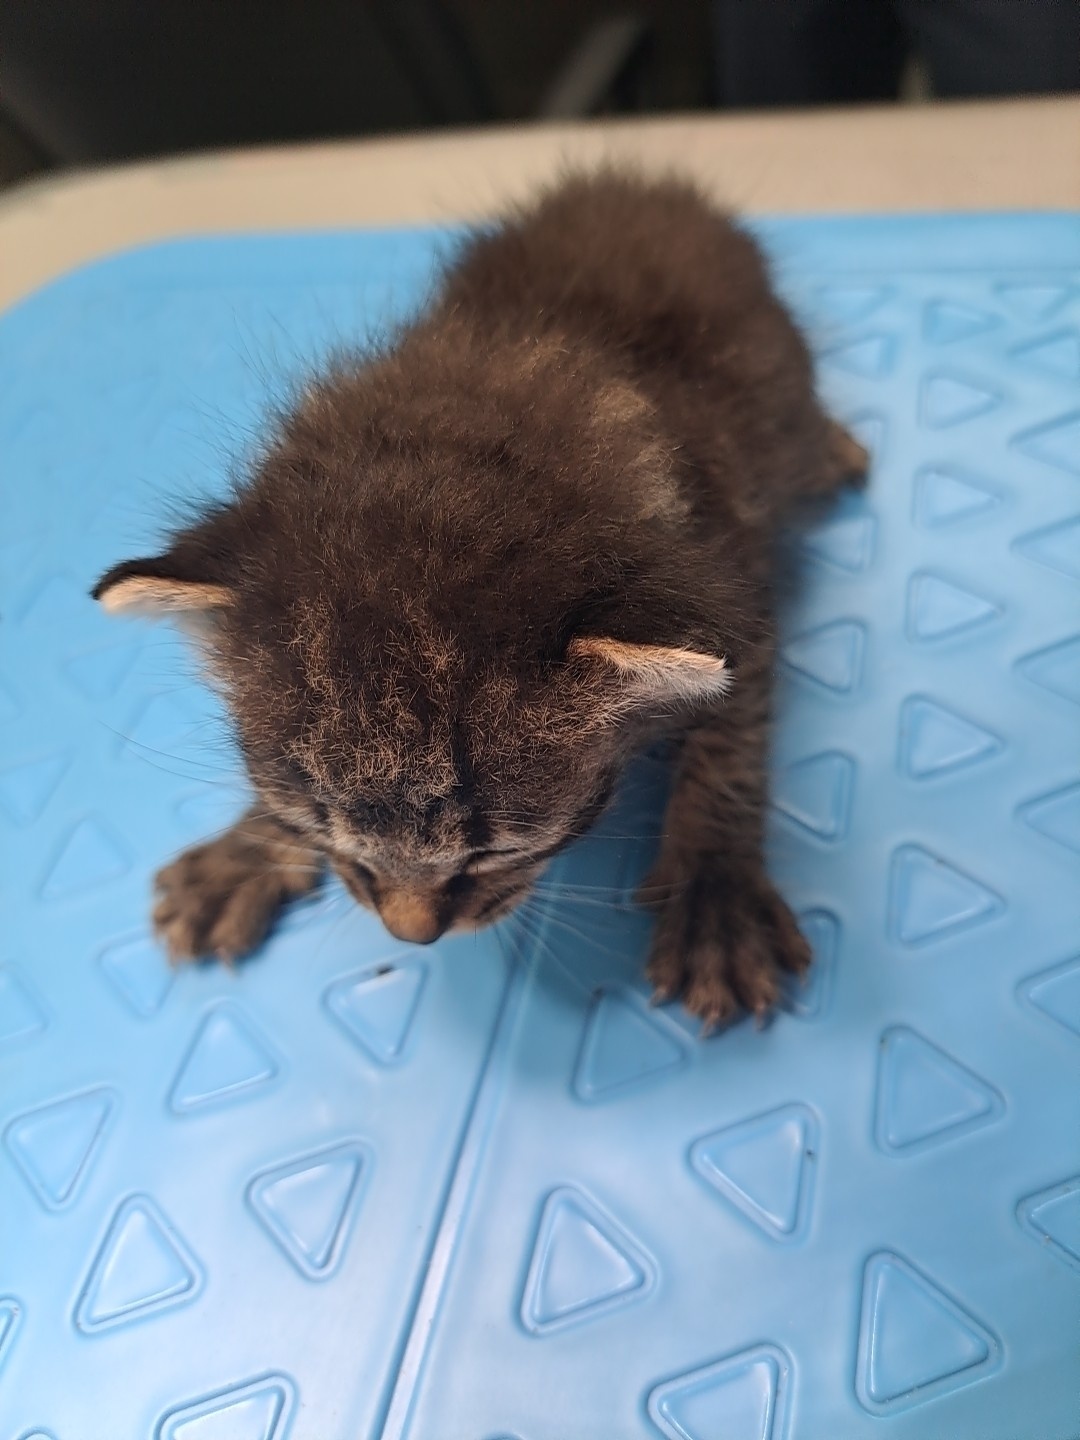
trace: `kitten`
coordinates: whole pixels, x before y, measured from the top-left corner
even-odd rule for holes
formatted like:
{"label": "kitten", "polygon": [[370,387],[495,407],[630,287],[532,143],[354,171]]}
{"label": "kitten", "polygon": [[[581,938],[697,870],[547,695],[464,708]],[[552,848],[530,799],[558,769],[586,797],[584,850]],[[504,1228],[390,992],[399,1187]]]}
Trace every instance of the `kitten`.
{"label": "kitten", "polygon": [[445,931],[493,922],[521,900],[553,857],[600,816],[629,757],[665,732],[682,738],[657,862],[641,894],[657,915],[648,974],[660,997],[680,995],[709,1028],[742,1007],[761,1014],[776,1000],[779,971],[803,972],[811,957],[791,912],[766,875],[762,853],[778,540],[785,522],[865,473],[866,453],[818,407],[807,349],[772,290],[756,244],[686,183],[608,172],[571,178],[463,246],[424,314],[381,353],[344,360],[311,383],[232,497],[175,534],[163,555],[116,565],[93,590],[106,609],[178,612],[204,627],[211,673],[228,699],[259,804],[228,833],[187,852],[158,874],[154,922],[172,957],[238,957],[259,944],[284,901],[311,888],[325,862],[400,940],[429,943]]}

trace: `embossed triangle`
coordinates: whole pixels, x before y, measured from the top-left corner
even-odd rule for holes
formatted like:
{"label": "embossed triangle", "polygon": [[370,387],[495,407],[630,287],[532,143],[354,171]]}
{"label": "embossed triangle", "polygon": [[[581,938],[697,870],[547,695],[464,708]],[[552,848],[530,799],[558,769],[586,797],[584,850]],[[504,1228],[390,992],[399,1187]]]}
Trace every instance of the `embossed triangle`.
{"label": "embossed triangle", "polygon": [[864,378],[880,378],[886,375],[891,368],[895,351],[895,341],[891,335],[880,333],[849,340],[822,353],[823,360],[840,370]]}
{"label": "embossed triangle", "polygon": [[1045,1248],[1066,1264],[1080,1268],[1080,1177],[1075,1177],[1029,1197],[1019,1204],[1017,1214],[1022,1226]]}
{"label": "embossed triangle", "polygon": [[923,336],[929,343],[937,345],[950,344],[982,334],[999,323],[998,316],[968,305],[948,300],[931,300],[925,306],[923,320]]}
{"label": "embossed triangle", "polygon": [[139,1017],[148,1018],[158,1012],[172,986],[174,974],[158,944],[149,936],[141,936],[112,945],[99,956],[99,962],[107,979],[127,1006]]}
{"label": "embossed triangle", "polygon": [[1075,475],[1080,475],[1080,413],[1074,413],[1014,436],[1012,443],[1025,454]]}
{"label": "embossed triangle", "polygon": [[846,835],[855,767],[850,757],[837,752],[827,752],[796,763],[783,769],[776,778],[773,789],[772,803],[774,808],[804,829],[824,840],[835,841]]}
{"label": "embossed triangle", "polygon": [[198,686],[187,685],[179,689],[151,697],[141,709],[125,733],[125,754],[131,759],[157,761],[161,758],[184,761],[191,756],[201,764],[209,737],[217,737],[217,726],[221,719],[220,707],[209,692]]}
{"label": "embossed triangle", "polygon": [[873,548],[874,522],[871,516],[857,513],[836,518],[807,532],[802,539],[803,548],[816,558],[840,570],[850,573],[858,573],[869,565]]}
{"label": "embossed triangle", "polygon": [[13,967],[0,966],[0,1042],[28,1039],[45,1029],[47,1022],[45,1012],[26,983]]}
{"label": "embossed triangle", "polygon": [[325,992],[325,1003],[330,1012],[357,1043],[381,1064],[391,1064],[401,1059],[415,1018],[427,977],[426,967],[418,961],[400,961],[345,977],[333,983]]}
{"label": "embossed triangle", "polygon": [[819,684],[839,693],[851,693],[860,679],[864,638],[862,627],[853,621],[838,621],[792,637],[782,648],[782,658],[788,666]]}
{"label": "embossed triangle", "polygon": [[181,1066],[170,1095],[170,1104],[174,1111],[183,1113],[211,1103],[227,1103],[244,1098],[273,1079],[277,1074],[278,1066],[269,1047],[246,1017],[232,1007],[221,1005],[210,1011],[203,1021]]}
{"label": "embossed triangle", "polygon": [[60,1208],[72,1198],[79,1182],[88,1172],[93,1158],[102,1141],[114,1108],[114,1101],[106,1089],[95,1089],[38,1107],[12,1120],[4,1132],[5,1143],[25,1178],[43,1203],[50,1208]]}
{"label": "embossed triangle", "polygon": [[88,818],[79,822],[68,835],[42,886],[41,896],[47,900],[58,900],[93,889],[118,878],[127,872],[130,863],[121,846],[97,820]]}
{"label": "embossed triangle", "polygon": [[1000,502],[997,494],[967,475],[944,467],[937,467],[920,471],[915,480],[914,515],[918,524],[933,527],[968,519],[995,507]]}
{"label": "embossed triangle", "polygon": [[1018,317],[1028,321],[1044,320],[1056,313],[1068,300],[1071,293],[1069,286],[1029,283],[1002,282],[996,288],[1001,298]]}
{"label": "embossed triangle", "polygon": [[851,284],[847,285],[836,284],[821,287],[817,292],[818,304],[821,311],[838,323],[856,323],[866,318],[884,303],[890,293],[889,289],[883,286]]}
{"label": "embossed triangle", "polygon": [[988,758],[1002,749],[1002,743],[995,735],[943,706],[920,697],[912,697],[903,703],[900,721],[900,755],[902,768],[911,778],[924,779],[944,774]]}
{"label": "embossed triangle", "polygon": [[1022,987],[1024,995],[1035,1007],[1080,1037],[1080,957],[1062,965],[1040,973],[1026,981]]}
{"label": "embossed triangle", "polygon": [[932,428],[945,428],[971,420],[996,408],[1001,402],[1001,396],[980,381],[959,375],[939,372],[925,376],[920,389],[919,402],[919,418],[923,424]]}
{"label": "embossed triangle", "polygon": [[790,1387],[790,1362],[785,1354],[772,1346],[759,1346],[675,1378],[656,1387],[649,1396],[648,1413],[659,1431],[670,1440],[780,1440],[786,1432],[787,1393]]}
{"label": "embossed triangle", "polygon": [[26,604],[22,616],[22,624],[52,628],[59,634],[69,634],[72,624],[80,618],[80,612],[92,612],[89,595],[69,577],[53,575],[37,589]]}
{"label": "embossed triangle", "polygon": [[522,1320],[529,1330],[540,1333],[598,1315],[636,1299],[650,1287],[654,1272],[651,1261],[621,1225],[581,1192],[569,1186],[554,1190],[545,1202],[522,1300]]}
{"label": "embossed triangle", "polygon": [[1080,580],[1080,516],[1027,534],[1014,541],[1014,548],[1026,557],[1060,572],[1070,578]]}
{"label": "embossed triangle", "polygon": [[253,1181],[248,1190],[250,1205],[270,1235],[304,1276],[313,1279],[330,1278],[341,1260],[360,1195],[365,1156],[361,1145],[350,1143],[319,1152],[262,1174]]}
{"label": "embossed triangle", "polygon": [[201,1269],[185,1242],[156,1205],[146,1196],[135,1196],[122,1203],[115,1214],[104,1241],[95,1258],[76,1308],[75,1323],[84,1333],[122,1324],[147,1314],[187,1303],[195,1297],[202,1285]]}
{"label": "embossed triangle", "polygon": [[902,846],[894,853],[891,877],[891,913],[894,932],[903,943],[914,945],[937,939],[991,918],[1004,908],[1002,900],[994,892],[920,846]]}
{"label": "embossed triangle", "polygon": [[1064,330],[1014,348],[1010,354],[1020,362],[1045,373],[1068,380],[1080,380],[1080,332],[1073,330]]}
{"label": "embossed triangle", "polygon": [[285,1440],[295,1402],[295,1393],[292,1383],[282,1375],[267,1375],[171,1411],[164,1417],[155,1433],[155,1440]]}
{"label": "embossed triangle", "polygon": [[1003,1100],[994,1088],[936,1046],[907,1027],[894,1027],[883,1034],[879,1049],[876,1112],[876,1137],[883,1150],[897,1153],[952,1138],[991,1121],[1003,1112]]}
{"label": "embossed triangle", "polygon": [[1080,636],[1022,657],[1017,663],[1018,668],[1027,679],[1064,699],[1080,705]]}
{"label": "embossed triangle", "polygon": [[856,1387],[860,1402],[873,1413],[892,1413],[954,1390],[994,1368],[1001,1350],[994,1336],[943,1291],[898,1255],[882,1252],[870,1258],[865,1270]]}
{"label": "embossed triangle", "polygon": [[653,1078],[683,1063],[686,1054],[674,1032],[660,1017],[647,1013],[637,1000],[616,990],[604,990],[594,999],[587,1018],[573,1084],[578,1097],[588,1101],[601,1099],[628,1086]]}
{"label": "embossed triangle", "polygon": [[801,1105],[791,1104],[730,1126],[699,1139],[691,1148],[690,1161],[699,1175],[742,1213],[773,1238],[784,1239],[793,1236],[806,1210],[808,1185],[807,1151],[817,1151],[817,1128],[812,1113]]}
{"label": "embossed triangle", "polygon": [[999,607],[987,598],[958,586],[938,575],[923,571],[910,579],[908,590],[907,623],[909,637],[914,640],[929,641],[951,637],[990,621],[1001,613]]}
{"label": "embossed triangle", "polygon": [[38,818],[55,791],[69,763],[69,755],[56,754],[27,761],[0,772],[0,808],[15,824],[28,825]]}
{"label": "embossed triangle", "polygon": [[836,916],[826,910],[812,910],[799,915],[799,926],[813,953],[813,962],[807,977],[783,976],[782,981],[785,1008],[797,1015],[809,1017],[819,1014],[826,1006],[835,964],[840,927]]}
{"label": "embossed triangle", "polygon": [[1071,850],[1080,853],[1080,782],[1057,790],[1030,802],[1022,807],[1020,812],[1027,824],[1042,834]]}
{"label": "embossed triangle", "polygon": [[15,1298],[10,1296],[1,1296],[0,1301],[0,1367],[3,1366],[15,1337],[21,1316],[21,1306]]}
{"label": "embossed triangle", "polygon": [[126,644],[106,647],[73,656],[63,663],[62,670],[76,690],[90,700],[101,701],[115,694],[132,667],[141,649],[138,645]]}
{"label": "embossed triangle", "polygon": [[878,460],[883,450],[887,428],[886,416],[874,413],[865,413],[847,420],[847,427],[850,432],[869,453],[872,465]]}

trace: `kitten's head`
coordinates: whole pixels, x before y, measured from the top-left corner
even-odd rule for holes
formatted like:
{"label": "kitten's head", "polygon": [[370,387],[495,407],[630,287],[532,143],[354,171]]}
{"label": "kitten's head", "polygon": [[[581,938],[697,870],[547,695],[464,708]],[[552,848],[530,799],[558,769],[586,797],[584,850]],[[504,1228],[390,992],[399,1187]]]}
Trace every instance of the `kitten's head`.
{"label": "kitten's head", "polygon": [[[396,937],[426,943],[449,929],[484,925],[507,912],[523,897],[552,856],[591,825],[606,804],[624,760],[660,717],[718,698],[729,682],[721,645],[704,620],[691,630],[663,572],[674,563],[640,517],[624,516],[633,543],[608,535],[551,466],[523,494],[504,446],[461,456],[445,434],[388,446],[354,414],[347,429],[297,420],[234,499],[178,533],[163,555],[118,565],[93,592],[108,610],[172,612],[198,623],[212,676],[225,693],[259,801],[323,852],[358,901],[375,909]],[[593,496],[601,514],[610,497]]]}

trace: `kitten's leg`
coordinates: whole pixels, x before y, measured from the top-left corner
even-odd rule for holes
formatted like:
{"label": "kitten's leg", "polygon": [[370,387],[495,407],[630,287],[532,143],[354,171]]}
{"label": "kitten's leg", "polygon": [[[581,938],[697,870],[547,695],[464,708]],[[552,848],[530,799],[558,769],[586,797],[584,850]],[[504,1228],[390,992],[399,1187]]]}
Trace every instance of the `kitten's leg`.
{"label": "kitten's leg", "polygon": [[844,427],[834,420],[826,419],[826,434],[825,461],[821,476],[821,493],[830,493],[845,486],[862,487],[866,482],[870,465],[870,454]]}
{"label": "kitten's leg", "polygon": [[189,849],[156,874],[157,897],[153,912],[154,925],[174,964],[187,959],[216,958],[227,962],[249,953],[262,941],[283,903],[315,888],[324,858],[296,834],[283,827],[274,818],[253,810],[220,837]]}
{"label": "kitten's leg", "polygon": [[790,910],[765,873],[763,850],[769,686],[768,669],[763,665],[756,675],[741,675],[729,699],[701,726],[687,736],[664,822],[664,831],[658,862],[640,890],[640,899],[657,910],[648,974],[661,1000],[682,994],[689,1010],[702,1018],[708,1031],[741,1008],[763,1015],[777,999],[780,971],[803,973],[812,955]]}

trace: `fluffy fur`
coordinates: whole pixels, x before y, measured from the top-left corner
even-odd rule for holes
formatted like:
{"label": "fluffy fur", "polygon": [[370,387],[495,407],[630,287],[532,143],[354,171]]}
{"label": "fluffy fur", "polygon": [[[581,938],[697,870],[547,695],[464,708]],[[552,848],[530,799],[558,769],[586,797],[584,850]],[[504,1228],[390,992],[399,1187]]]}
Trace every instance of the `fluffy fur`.
{"label": "fluffy fur", "polygon": [[174,536],[164,555],[115,567],[94,591],[108,606],[198,610],[208,626],[211,666],[228,697],[259,800],[259,816],[161,872],[156,922],[176,956],[239,954],[260,940],[276,908],[327,860],[400,937],[420,941],[504,914],[528,889],[551,855],[596,819],[629,755],[663,730],[683,737],[657,867],[643,895],[658,911],[650,976],[713,1025],[741,1005],[760,1013],[774,1001],[778,969],[803,970],[810,952],[763,869],[762,840],[777,541],[785,524],[864,469],[862,450],[819,409],[805,344],[772,291],[756,244],[687,184],[607,173],[571,179],[465,245],[424,314],[379,355],[350,357],[311,383],[232,498]]}

